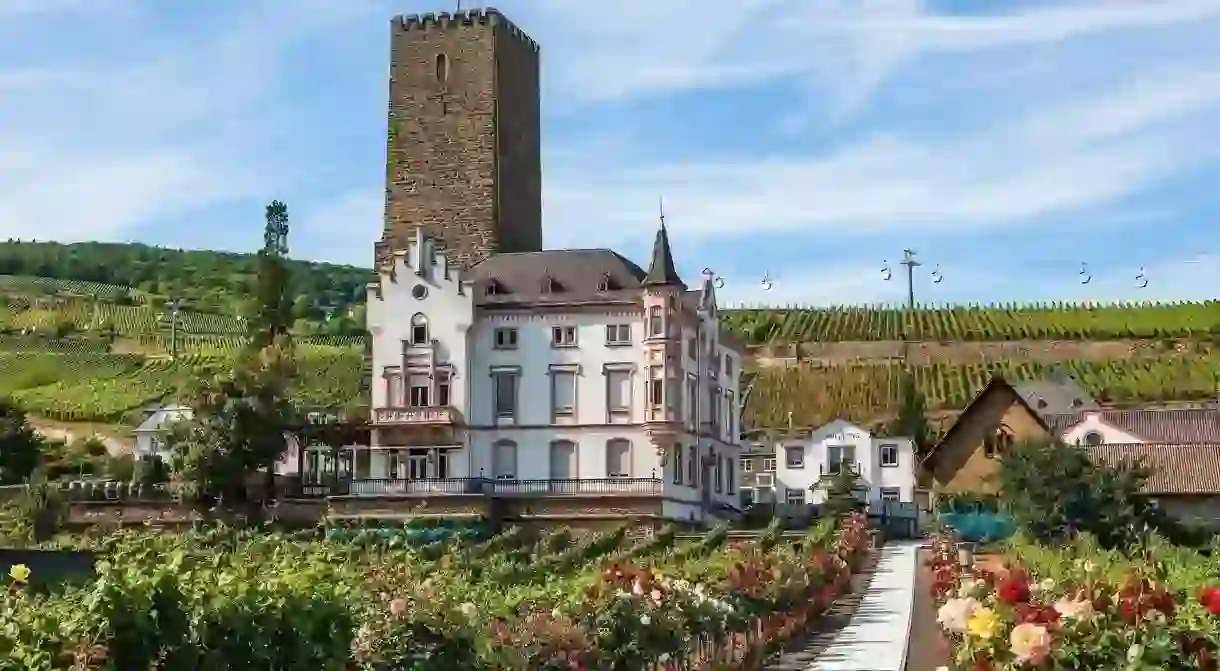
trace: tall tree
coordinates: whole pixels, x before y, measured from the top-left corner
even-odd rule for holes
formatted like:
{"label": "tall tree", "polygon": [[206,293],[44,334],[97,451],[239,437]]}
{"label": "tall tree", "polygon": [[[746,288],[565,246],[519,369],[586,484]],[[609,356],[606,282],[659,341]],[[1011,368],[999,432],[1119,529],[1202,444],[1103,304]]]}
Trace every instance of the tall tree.
{"label": "tall tree", "polygon": [[257,257],[257,299],[254,318],[249,321],[251,351],[258,351],[273,344],[277,339],[288,335],[293,322],[290,272],[287,258],[289,225],[286,205],[279,201],[273,201],[266,207],[263,246]]}
{"label": "tall tree", "polygon": [[44,442],[28,423],[24,410],[8,399],[0,399],[0,484],[18,484],[29,478],[41,462],[44,449]]}

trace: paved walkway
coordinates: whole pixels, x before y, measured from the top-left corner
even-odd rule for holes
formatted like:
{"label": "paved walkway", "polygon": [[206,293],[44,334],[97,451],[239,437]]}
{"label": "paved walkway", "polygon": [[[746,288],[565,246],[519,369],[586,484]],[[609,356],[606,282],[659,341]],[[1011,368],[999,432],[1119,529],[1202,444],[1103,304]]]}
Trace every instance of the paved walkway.
{"label": "paved walkway", "polygon": [[[875,570],[859,604],[846,627],[825,635],[832,638],[804,668],[808,671],[904,671],[913,608],[918,542],[913,541],[887,544],[881,548]],[[933,671],[929,669],[907,669],[906,671]]]}

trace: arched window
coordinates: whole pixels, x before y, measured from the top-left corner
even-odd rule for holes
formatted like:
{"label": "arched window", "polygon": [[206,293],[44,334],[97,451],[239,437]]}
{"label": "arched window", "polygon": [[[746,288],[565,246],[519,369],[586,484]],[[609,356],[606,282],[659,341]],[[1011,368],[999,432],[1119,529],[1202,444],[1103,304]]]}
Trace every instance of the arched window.
{"label": "arched window", "polygon": [[443,83],[447,81],[449,70],[449,62],[444,52],[436,55],[435,66],[435,74],[437,81]]}
{"label": "arched window", "polygon": [[606,472],[608,478],[631,478],[631,442],[621,438],[614,438],[607,441],[606,446]]}
{"label": "arched window", "polygon": [[1086,445],[1094,446],[1103,444],[1104,438],[1100,432],[1094,431],[1087,432],[1084,437],[1084,441]]}
{"label": "arched window", "polygon": [[555,480],[565,480],[577,478],[577,447],[574,442],[567,440],[557,440],[550,443],[550,479]]}
{"label": "arched window", "polygon": [[416,313],[411,319],[410,341],[412,345],[420,346],[425,345],[429,342],[428,322],[426,317],[421,313]]}
{"label": "arched window", "polygon": [[517,452],[517,444],[511,440],[503,439],[496,441],[493,445],[493,475],[496,480],[516,480]]}
{"label": "arched window", "polygon": [[984,439],[984,447],[985,455],[989,458],[995,458],[1001,456],[1010,449],[1014,442],[1014,434],[1008,425],[1002,425]]}

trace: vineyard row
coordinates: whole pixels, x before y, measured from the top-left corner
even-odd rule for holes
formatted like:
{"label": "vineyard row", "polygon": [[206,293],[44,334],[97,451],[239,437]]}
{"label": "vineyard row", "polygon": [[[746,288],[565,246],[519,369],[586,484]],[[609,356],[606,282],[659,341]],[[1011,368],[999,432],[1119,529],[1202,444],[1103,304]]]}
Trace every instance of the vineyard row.
{"label": "vineyard row", "polygon": [[953,341],[1057,340],[1106,340],[1140,338],[1208,338],[1220,336],[1220,301],[1199,302],[1089,305],[1051,304],[1036,306],[966,306],[924,307],[911,311],[886,307],[759,309],[723,310],[721,320],[750,344],[768,344],[823,341],[871,341],[888,340]]}
{"label": "vineyard row", "polygon": [[[1121,403],[1207,400],[1216,396],[1217,377],[1220,373],[1220,356],[1208,356],[1129,360],[1069,360],[1051,364],[1036,361],[977,363],[939,363],[912,367],[915,380],[931,409],[962,409],[997,374],[1014,383],[1047,377],[1055,368],[1062,368],[1080,382],[1096,399]],[[840,417],[863,424],[893,415],[901,405],[900,387],[905,369],[897,364],[857,364],[832,367],[806,366],[763,368],[746,383],[750,389],[743,425],[750,428],[783,428],[789,425],[789,412],[794,427],[814,427]]]}

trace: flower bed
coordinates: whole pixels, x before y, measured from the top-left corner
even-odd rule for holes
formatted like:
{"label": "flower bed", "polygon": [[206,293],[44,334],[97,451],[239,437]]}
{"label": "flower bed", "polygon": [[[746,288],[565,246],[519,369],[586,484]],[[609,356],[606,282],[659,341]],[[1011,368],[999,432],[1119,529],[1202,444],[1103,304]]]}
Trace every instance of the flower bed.
{"label": "flower bed", "polygon": [[581,538],[560,529],[538,540],[512,532],[473,544],[458,540],[444,553],[267,535],[216,543],[184,541],[182,537],[124,532],[106,539],[96,581],[44,596],[25,586],[30,576],[18,570],[0,607],[0,669],[234,669],[523,670],[753,669],[825,610],[850,584],[850,571],[868,551],[866,520],[853,516],[831,536],[825,529],[813,529],[800,549],[779,542],[778,526],[754,543],[727,547],[724,529],[712,531],[699,542],[676,544],[672,532],[632,543],[622,531]]}
{"label": "flower bed", "polygon": [[952,538],[935,539],[930,567],[934,575],[932,592],[939,606],[938,619],[952,652],[953,669],[977,671],[1006,671],[1011,669],[1098,670],[1145,671],[1187,669],[1217,670],[1217,648],[1220,641],[1220,585],[1216,563],[1210,558],[1158,542],[1137,559],[1128,559],[1117,553],[1101,551],[1084,540],[1070,547],[1049,549],[1016,540],[1008,563],[997,571],[959,566],[957,550]]}

